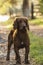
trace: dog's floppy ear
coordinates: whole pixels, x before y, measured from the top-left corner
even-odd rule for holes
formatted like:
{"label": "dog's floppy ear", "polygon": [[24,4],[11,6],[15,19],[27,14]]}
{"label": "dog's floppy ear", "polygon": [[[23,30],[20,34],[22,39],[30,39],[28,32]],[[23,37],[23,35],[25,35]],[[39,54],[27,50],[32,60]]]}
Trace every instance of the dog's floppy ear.
{"label": "dog's floppy ear", "polygon": [[28,31],[29,29],[28,19],[25,19],[25,21]]}
{"label": "dog's floppy ear", "polygon": [[10,32],[10,33],[12,36],[14,32],[13,28]]}
{"label": "dog's floppy ear", "polygon": [[18,23],[17,24],[17,19],[16,19],[13,24],[13,28],[16,29],[17,29]]}

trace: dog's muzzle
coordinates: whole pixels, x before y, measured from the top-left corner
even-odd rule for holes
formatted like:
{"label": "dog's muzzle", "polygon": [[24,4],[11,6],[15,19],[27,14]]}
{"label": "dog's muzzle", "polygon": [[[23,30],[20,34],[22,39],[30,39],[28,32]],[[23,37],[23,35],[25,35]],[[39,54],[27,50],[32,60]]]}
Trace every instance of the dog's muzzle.
{"label": "dog's muzzle", "polygon": [[26,27],[26,25],[27,24],[23,23],[20,25],[20,29],[25,29]]}

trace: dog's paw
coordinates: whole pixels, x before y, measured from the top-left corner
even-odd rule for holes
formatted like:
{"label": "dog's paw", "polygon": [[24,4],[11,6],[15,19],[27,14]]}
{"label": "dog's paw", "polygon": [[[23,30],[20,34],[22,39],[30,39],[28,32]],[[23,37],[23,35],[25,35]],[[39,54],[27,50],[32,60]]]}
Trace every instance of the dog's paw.
{"label": "dog's paw", "polygon": [[7,56],[6,60],[9,61],[10,60]]}
{"label": "dog's paw", "polygon": [[25,64],[30,64],[30,62],[29,61],[25,61]]}
{"label": "dog's paw", "polygon": [[19,61],[17,61],[16,64],[21,64],[21,62]]}

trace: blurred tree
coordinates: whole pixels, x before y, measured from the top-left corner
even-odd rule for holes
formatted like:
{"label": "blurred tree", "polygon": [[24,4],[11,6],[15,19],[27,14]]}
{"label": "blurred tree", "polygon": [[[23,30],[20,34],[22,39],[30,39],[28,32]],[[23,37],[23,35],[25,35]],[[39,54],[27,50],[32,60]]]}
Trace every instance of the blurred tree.
{"label": "blurred tree", "polygon": [[32,1],[31,6],[31,19],[34,19],[34,5]]}
{"label": "blurred tree", "polygon": [[22,11],[23,11],[23,15],[27,17],[29,16],[29,0],[23,0]]}
{"label": "blurred tree", "polygon": [[12,7],[11,9],[9,6],[9,15],[11,16],[13,13]]}
{"label": "blurred tree", "polygon": [[14,7],[17,3],[17,0],[9,0],[9,4],[10,3],[12,7],[9,7],[9,11],[10,17],[14,12]]}

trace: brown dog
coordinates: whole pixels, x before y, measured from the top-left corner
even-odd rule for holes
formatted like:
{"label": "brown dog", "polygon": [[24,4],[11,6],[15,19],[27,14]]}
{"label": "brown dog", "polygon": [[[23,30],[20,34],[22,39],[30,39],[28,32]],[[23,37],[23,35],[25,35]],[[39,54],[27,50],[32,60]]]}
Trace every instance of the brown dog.
{"label": "brown dog", "polygon": [[[14,43],[14,49],[16,56],[17,63],[21,63],[21,61],[19,53],[19,49],[24,48],[25,48],[25,63],[29,63],[28,59],[29,49],[30,45],[30,41],[27,33],[27,28],[29,31],[28,19],[24,17],[23,19],[23,17],[19,18],[21,17],[17,18],[16,19],[14,22],[13,26],[13,30],[11,30],[9,35],[8,38],[8,49],[7,56],[7,60],[9,60],[10,50],[10,46],[11,48],[12,43]],[[16,29],[17,29],[17,31],[14,37],[13,38],[13,34]]]}

